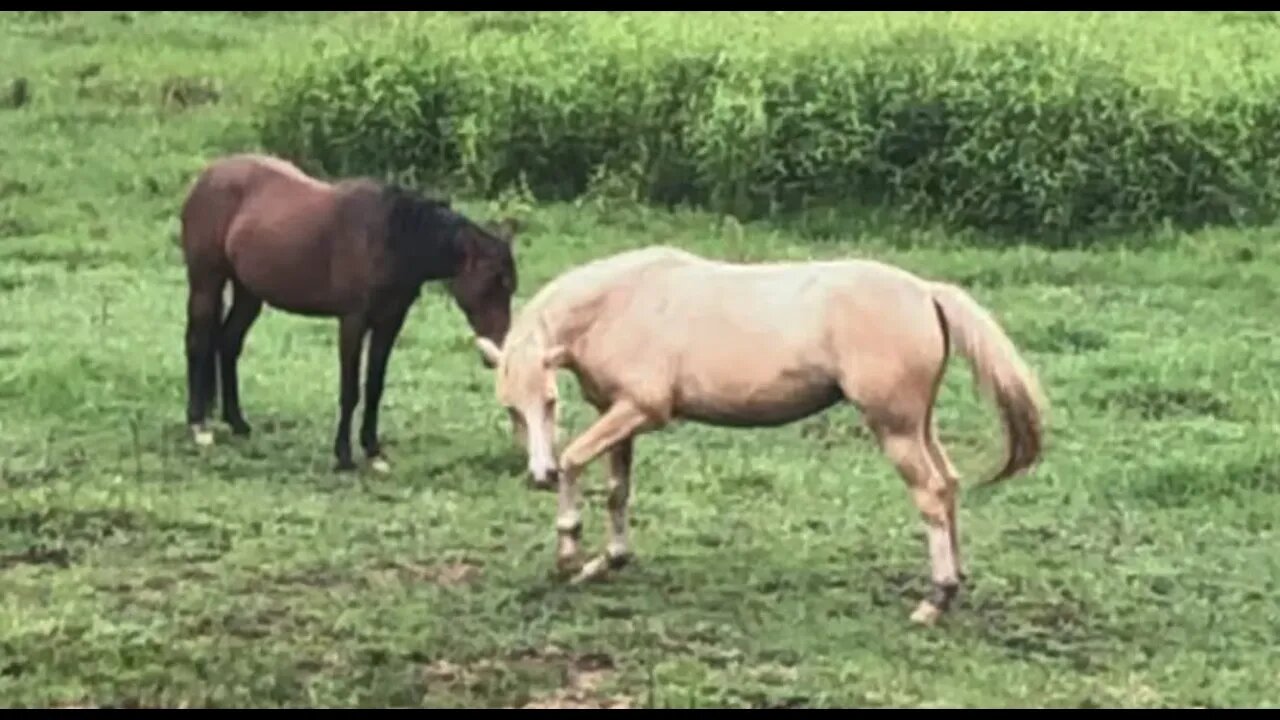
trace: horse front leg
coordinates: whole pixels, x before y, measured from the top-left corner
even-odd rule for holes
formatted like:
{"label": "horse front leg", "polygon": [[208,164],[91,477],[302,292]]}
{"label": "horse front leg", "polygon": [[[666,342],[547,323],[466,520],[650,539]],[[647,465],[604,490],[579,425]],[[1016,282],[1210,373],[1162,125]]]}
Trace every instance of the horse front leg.
{"label": "horse front leg", "polygon": [[340,409],[334,445],[336,460],[335,470],[343,472],[355,469],[350,443],[351,419],[360,397],[359,384],[361,351],[367,327],[367,321],[363,315],[347,315],[340,320],[339,335],[340,385]]}
{"label": "horse front leg", "polygon": [[386,320],[374,325],[371,332],[365,393],[365,401],[361,432],[361,444],[373,470],[383,473],[389,472],[391,468],[382,451],[378,429],[379,409],[385,383],[385,373],[392,350],[403,325],[409,306],[405,305]]}
{"label": "horse front leg", "polygon": [[607,504],[608,514],[608,529],[605,552],[588,562],[572,581],[576,583],[602,576],[609,570],[620,570],[628,564],[631,555],[628,537],[628,506],[630,494],[630,482],[634,440],[634,436],[628,436],[609,449],[609,467]]}
{"label": "horse front leg", "polygon": [[[650,416],[627,400],[615,403],[589,428],[571,443],[562,454],[559,464],[558,510],[556,526],[558,536],[557,565],[560,572],[566,572],[576,563],[582,526],[579,504],[580,489],[578,481],[584,467],[603,452],[624,443],[628,469],[623,487],[629,487],[629,471],[632,436],[652,426]],[[577,583],[600,574],[609,564],[607,557],[587,564],[571,581]],[[625,510],[627,490],[615,493],[611,490],[610,504],[611,530],[616,516],[611,512],[615,501]],[[611,477],[616,478],[621,456],[613,456],[611,460]]]}

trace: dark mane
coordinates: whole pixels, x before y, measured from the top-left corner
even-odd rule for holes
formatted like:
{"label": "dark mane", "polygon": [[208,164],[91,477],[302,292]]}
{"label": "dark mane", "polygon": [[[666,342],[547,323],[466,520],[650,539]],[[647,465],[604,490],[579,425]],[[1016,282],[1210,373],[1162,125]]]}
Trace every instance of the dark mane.
{"label": "dark mane", "polygon": [[398,281],[417,283],[427,280],[452,276],[465,256],[459,232],[468,221],[454,210],[448,200],[425,196],[411,189],[395,184],[384,184],[381,191],[387,210],[384,238],[390,253],[397,260],[394,264]]}

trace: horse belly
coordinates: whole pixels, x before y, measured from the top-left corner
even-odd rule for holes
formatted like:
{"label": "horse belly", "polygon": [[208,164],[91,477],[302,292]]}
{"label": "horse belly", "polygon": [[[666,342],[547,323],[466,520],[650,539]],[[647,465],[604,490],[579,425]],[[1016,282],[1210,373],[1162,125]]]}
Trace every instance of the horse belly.
{"label": "horse belly", "polygon": [[307,316],[333,316],[349,312],[358,304],[359,296],[334,283],[330,258],[319,252],[320,246],[291,245],[283,243],[271,244],[260,238],[257,244],[243,242],[233,247],[232,262],[238,280],[267,305],[286,312]]}
{"label": "horse belly", "polygon": [[733,366],[709,367],[699,372],[686,374],[676,394],[676,414],[688,419],[711,424],[741,427],[775,426],[791,423],[827,409],[843,399],[843,393],[835,377],[819,368],[801,365],[781,366],[763,366],[744,360]]}

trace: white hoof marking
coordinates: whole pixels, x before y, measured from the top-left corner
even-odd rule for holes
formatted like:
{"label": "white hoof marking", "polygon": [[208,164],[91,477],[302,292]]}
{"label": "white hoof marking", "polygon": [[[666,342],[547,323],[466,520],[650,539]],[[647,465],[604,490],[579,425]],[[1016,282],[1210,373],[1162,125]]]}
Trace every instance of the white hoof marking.
{"label": "white hoof marking", "polygon": [[607,557],[602,555],[596,557],[591,560],[571,579],[570,584],[575,585],[601,577],[607,572],[609,563]]}

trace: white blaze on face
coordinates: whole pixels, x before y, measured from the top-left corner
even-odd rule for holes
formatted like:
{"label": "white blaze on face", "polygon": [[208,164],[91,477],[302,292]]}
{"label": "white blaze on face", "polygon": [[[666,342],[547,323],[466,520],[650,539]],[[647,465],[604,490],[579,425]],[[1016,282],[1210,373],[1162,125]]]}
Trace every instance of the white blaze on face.
{"label": "white blaze on face", "polygon": [[542,361],[540,346],[529,344],[507,349],[515,355],[507,358],[507,362],[500,365],[499,398],[508,409],[513,433],[517,441],[526,447],[529,474],[536,485],[547,486],[554,482],[558,471],[555,449],[557,437],[557,390],[555,380],[555,369]]}
{"label": "white blaze on face", "polygon": [[546,484],[553,479],[557,470],[557,465],[554,453],[554,444],[555,434],[554,430],[555,420],[553,413],[548,412],[548,403],[538,402],[530,407],[525,416],[526,422],[527,447],[529,472],[536,484]]}

